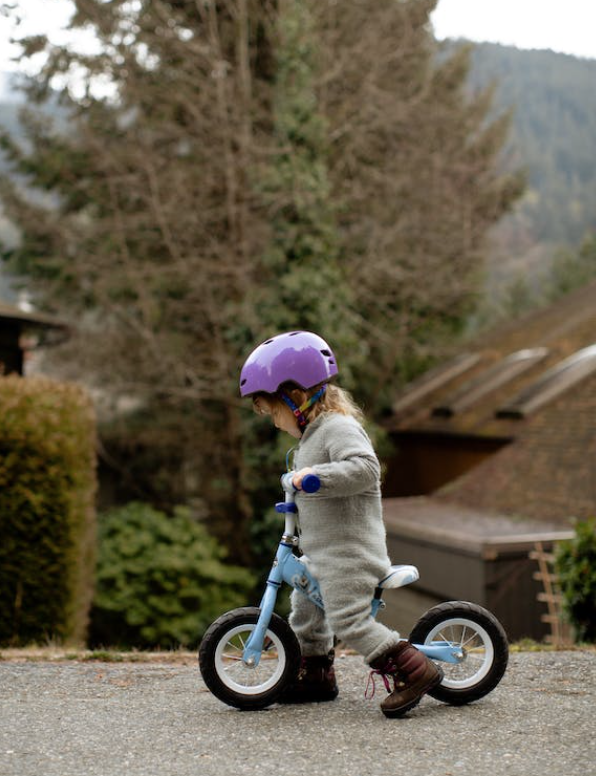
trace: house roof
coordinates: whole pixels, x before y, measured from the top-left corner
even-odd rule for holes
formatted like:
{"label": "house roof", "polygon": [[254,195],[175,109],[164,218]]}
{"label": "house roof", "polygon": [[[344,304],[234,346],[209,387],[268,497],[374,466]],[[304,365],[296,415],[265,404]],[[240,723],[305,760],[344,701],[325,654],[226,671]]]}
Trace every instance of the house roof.
{"label": "house roof", "polygon": [[458,504],[454,504],[430,497],[384,498],[383,505],[384,517],[388,530],[395,535],[416,540],[417,544],[449,546],[461,552],[493,559],[500,554],[526,550],[537,542],[551,542],[570,537],[572,533],[562,529],[556,521],[542,521],[504,515],[488,511],[480,512],[476,509]]}
{"label": "house roof", "polygon": [[[452,360],[439,366],[410,385],[396,398],[393,416],[389,423],[390,430],[400,431],[409,429],[451,434],[461,433],[502,438],[516,437],[520,429],[519,417],[506,411],[519,396],[580,351],[594,347],[592,367],[596,370],[596,282],[551,305],[506,326],[501,326],[468,343],[465,349]],[[590,376],[590,368],[580,368],[559,376],[550,387],[552,398],[574,391],[579,383]]]}
{"label": "house roof", "polygon": [[4,321],[18,325],[21,333],[25,333],[29,332],[34,333],[40,337],[40,344],[54,344],[68,337],[70,330],[69,326],[64,322],[53,316],[36,312],[30,312],[4,302],[0,301],[0,324]]}
{"label": "house roof", "polygon": [[407,388],[396,400],[395,413],[389,425],[390,430],[454,436],[461,435],[497,438],[511,441],[491,457],[436,493],[437,498],[479,510],[546,520],[568,525],[572,517],[585,518],[596,514],[596,282],[549,306],[505,326],[500,326],[468,344],[465,352]]}

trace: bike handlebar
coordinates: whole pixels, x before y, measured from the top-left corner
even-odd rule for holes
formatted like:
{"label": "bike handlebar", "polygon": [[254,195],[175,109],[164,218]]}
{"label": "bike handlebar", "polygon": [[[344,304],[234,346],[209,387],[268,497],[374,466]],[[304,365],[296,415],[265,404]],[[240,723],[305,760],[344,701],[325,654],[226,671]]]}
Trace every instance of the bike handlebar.
{"label": "bike handlebar", "polygon": [[313,474],[308,474],[303,477],[302,483],[302,490],[307,493],[311,494],[316,492],[320,489],[321,485],[320,479],[317,475]]}
{"label": "bike handlebar", "polygon": [[[321,486],[320,478],[314,474],[308,474],[303,477],[301,490],[306,493],[312,494],[318,491]],[[282,486],[286,492],[293,493],[297,492],[299,490],[293,486],[292,479],[295,472],[288,472],[282,476]]]}

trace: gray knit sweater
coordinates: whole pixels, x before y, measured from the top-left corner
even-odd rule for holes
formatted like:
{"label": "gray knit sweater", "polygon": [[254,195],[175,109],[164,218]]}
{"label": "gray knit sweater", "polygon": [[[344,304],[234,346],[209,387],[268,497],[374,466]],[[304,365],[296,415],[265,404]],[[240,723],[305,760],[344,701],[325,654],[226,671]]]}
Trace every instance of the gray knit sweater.
{"label": "gray knit sweater", "polygon": [[385,529],[382,516],[379,462],[366,432],[354,418],[336,413],[324,413],[308,426],[297,449],[294,464],[296,470],[306,467],[312,467],[321,480],[321,489],[315,494],[298,493],[297,498],[301,536],[301,549],[313,561],[317,574],[359,574],[376,581],[384,576],[390,564],[387,554]]}

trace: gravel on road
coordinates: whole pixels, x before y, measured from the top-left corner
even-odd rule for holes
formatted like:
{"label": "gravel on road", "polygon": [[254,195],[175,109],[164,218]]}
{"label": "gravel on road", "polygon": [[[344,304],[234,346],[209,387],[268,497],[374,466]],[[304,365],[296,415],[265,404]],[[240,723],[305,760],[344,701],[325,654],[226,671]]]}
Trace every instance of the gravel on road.
{"label": "gravel on road", "polygon": [[379,693],[371,700],[364,699],[367,671],[360,657],[345,656],[336,661],[341,696],[333,703],[274,707],[258,712],[242,712],[222,704],[206,690],[196,665],[157,663],[63,662],[0,662],[0,776],[238,776],[265,772],[293,776],[391,776],[398,773],[410,776],[562,776],[596,776],[596,740],[594,724],[596,705],[596,652],[588,650],[512,653],[509,668],[500,686],[487,697],[466,707],[450,707],[427,697],[403,719],[387,720],[378,709]]}

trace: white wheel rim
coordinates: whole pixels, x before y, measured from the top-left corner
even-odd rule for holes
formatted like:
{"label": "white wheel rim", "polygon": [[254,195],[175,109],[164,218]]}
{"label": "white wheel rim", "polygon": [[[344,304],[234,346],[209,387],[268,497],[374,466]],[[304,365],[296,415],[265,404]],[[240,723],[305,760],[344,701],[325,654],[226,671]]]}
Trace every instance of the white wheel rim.
{"label": "white wheel rim", "polygon": [[449,643],[462,650],[465,657],[461,663],[455,664],[440,661],[445,675],[440,686],[452,689],[467,689],[479,683],[488,675],[494,660],[494,648],[492,640],[485,629],[474,621],[464,618],[453,618],[444,621],[433,628],[426,637],[425,644],[435,643],[440,644]]}
{"label": "white wheel rim", "polygon": [[247,666],[242,659],[242,653],[248,638],[254,629],[254,624],[249,623],[237,626],[226,632],[219,642],[215,654],[215,667],[218,677],[225,686],[235,692],[245,695],[256,695],[266,692],[276,685],[283,673],[285,666],[285,652],[282,642],[274,632],[268,629],[266,633],[265,642],[268,647],[262,654],[259,664],[254,667]]}

